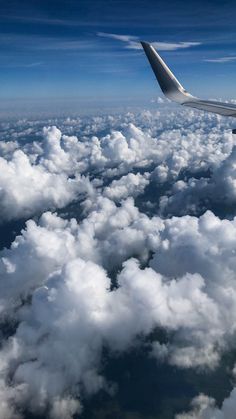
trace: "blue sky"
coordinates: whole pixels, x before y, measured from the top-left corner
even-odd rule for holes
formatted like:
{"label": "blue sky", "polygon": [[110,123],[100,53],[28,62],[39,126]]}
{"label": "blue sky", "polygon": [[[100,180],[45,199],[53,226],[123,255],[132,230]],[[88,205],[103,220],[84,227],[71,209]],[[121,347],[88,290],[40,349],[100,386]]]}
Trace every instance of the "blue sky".
{"label": "blue sky", "polygon": [[36,99],[66,98],[97,101],[109,99],[142,101],[161,94],[142,51],[137,47],[139,39],[156,42],[161,54],[186,88],[196,94],[211,97],[236,98],[236,3],[232,1],[206,1],[108,0],[14,0],[0,5],[0,26],[1,36],[0,40],[1,58],[0,65],[1,95],[2,99]]}

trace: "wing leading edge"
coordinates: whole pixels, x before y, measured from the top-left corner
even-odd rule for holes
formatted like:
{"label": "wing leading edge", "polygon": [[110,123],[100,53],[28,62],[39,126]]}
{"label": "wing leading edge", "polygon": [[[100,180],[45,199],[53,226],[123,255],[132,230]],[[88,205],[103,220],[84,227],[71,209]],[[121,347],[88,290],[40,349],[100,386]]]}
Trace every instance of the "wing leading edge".
{"label": "wing leading edge", "polygon": [[193,96],[185,90],[165,63],[156,51],[153,46],[146,42],[140,42],[148,59],[158,82],[165,96],[171,100],[185,106],[226,116],[236,117],[236,105],[232,104],[214,101],[206,100],[202,100],[198,98]]}

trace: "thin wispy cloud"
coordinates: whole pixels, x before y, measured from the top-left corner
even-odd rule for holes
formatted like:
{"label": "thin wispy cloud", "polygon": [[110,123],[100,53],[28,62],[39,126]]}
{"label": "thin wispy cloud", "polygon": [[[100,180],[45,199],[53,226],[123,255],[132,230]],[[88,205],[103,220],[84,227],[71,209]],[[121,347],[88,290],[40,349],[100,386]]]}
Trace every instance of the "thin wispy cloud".
{"label": "thin wispy cloud", "polygon": [[37,67],[41,66],[43,63],[44,62],[32,62],[34,63],[26,64],[22,65],[22,66],[30,68]]}
{"label": "thin wispy cloud", "polygon": [[64,26],[74,27],[90,25],[90,26],[95,25],[97,24],[96,20],[95,22],[87,20],[85,21],[77,18],[76,20],[70,19],[48,18],[44,17],[30,16],[18,15],[20,16],[14,15],[1,15],[1,18],[7,21],[14,22],[19,22],[28,24],[32,24],[32,23],[41,25]]}
{"label": "thin wispy cloud", "polygon": [[10,34],[1,37],[0,43],[0,47],[9,47],[16,46],[22,49],[44,50],[66,50],[64,51],[73,50],[85,50],[93,48],[96,46],[96,40],[92,39],[91,40],[85,39],[74,39],[59,37],[47,37],[40,35],[31,35],[33,36]]}
{"label": "thin wispy cloud", "polygon": [[[125,47],[127,49],[136,49],[134,50],[142,49],[140,42],[140,39],[136,36],[126,35],[122,35],[110,33],[98,32],[97,34],[98,36],[113,39],[124,42],[126,44]],[[201,45],[201,43],[199,42],[177,42],[173,43],[169,42],[152,42],[152,45],[157,49],[161,51],[174,51],[174,50],[190,48],[191,47]]]}
{"label": "thin wispy cloud", "polygon": [[44,62],[33,62],[31,63],[1,63],[0,66],[1,70],[3,68],[9,69],[16,68],[30,68],[28,69],[36,68],[40,67],[44,65]]}
{"label": "thin wispy cloud", "polygon": [[224,63],[236,61],[236,56],[230,56],[226,57],[221,57],[213,59],[205,59],[204,61],[208,62],[217,63]]}

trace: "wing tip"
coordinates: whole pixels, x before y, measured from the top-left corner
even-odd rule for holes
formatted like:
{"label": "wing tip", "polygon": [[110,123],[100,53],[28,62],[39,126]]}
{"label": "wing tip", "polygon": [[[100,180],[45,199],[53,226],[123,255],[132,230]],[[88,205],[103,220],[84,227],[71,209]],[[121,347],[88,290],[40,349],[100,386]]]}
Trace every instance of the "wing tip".
{"label": "wing tip", "polygon": [[180,83],[160,56],[156,50],[153,45],[145,41],[140,41],[140,42],[147,57],[154,73],[164,95],[175,102],[182,104],[189,100],[192,96],[186,92],[186,91]]}
{"label": "wing tip", "polygon": [[151,45],[151,44],[145,41],[140,41],[140,43],[145,50],[146,47],[150,47]]}

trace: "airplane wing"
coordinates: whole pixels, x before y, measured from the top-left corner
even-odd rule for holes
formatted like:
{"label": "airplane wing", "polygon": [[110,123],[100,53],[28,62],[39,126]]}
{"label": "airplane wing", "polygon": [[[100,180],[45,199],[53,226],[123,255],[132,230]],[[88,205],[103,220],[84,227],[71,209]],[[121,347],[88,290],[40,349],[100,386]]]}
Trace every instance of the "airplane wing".
{"label": "airplane wing", "polygon": [[152,45],[146,42],[140,42],[148,59],[158,82],[165,96],[171,100],[180,104],[187,107],[190,107],[205,111],[211,112],[225,116],[236,117],[236,105],[232,104],[208,100],[202,100],[198,98],[193,96],[185,90],[165,63],[156,51]]}

